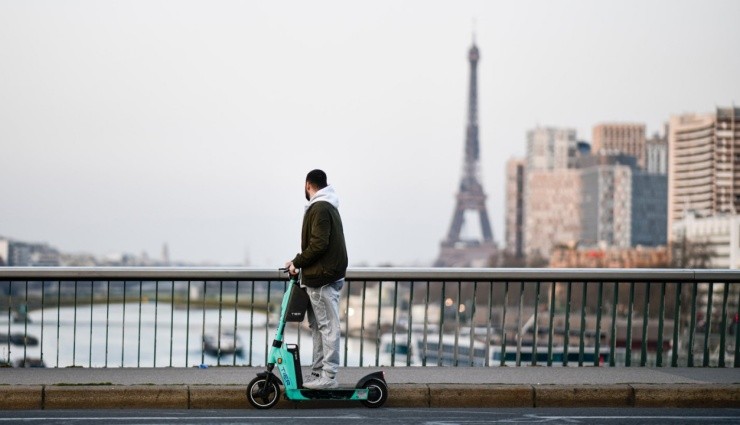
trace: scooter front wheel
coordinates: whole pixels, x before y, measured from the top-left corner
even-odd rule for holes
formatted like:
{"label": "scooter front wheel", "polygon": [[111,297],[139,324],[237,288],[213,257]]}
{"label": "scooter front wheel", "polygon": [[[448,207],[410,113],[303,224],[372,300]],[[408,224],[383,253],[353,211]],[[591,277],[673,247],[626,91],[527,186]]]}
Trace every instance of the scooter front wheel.
{"label": "scooter front wheel", "polygon": [[274,406],[280,400],[280,389],[275,380],[269,380],[265,377],[255,377],[248,385],[246,394],[249,402],[255,409],[268,409]]}
{"label": "scooter front wheel", "polygon": [[368,396],[367,400],[363,400],[361,401],[364,406],[371,408],[376,408],[382,406],[388,398],[388,389],[386,383],[378,379],[371,379],[362,385],[362,388],[368,389]]}

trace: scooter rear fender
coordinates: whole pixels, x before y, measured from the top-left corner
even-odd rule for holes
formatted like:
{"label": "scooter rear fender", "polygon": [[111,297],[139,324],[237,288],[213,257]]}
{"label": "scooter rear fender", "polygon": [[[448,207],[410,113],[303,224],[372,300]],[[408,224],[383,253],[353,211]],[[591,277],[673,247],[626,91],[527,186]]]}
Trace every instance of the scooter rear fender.
{"label": "scooter rear fender", "polygon": [[365,383],[373,379],[377,379],[383,382],[384,383],[386,383],[383,370],[366,375],[357,382],[355,388],[362,388]]}

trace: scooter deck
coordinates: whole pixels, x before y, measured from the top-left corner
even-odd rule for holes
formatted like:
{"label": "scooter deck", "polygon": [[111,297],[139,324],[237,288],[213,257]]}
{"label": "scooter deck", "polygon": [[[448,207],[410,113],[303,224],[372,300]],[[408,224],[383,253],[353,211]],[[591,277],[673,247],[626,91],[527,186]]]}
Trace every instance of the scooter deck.
{"label": "scooter deck", "polygon": [[316,400],[366,400],[368,396],[368,390],[361,388],[343,388],[321,389],[310,389],[302,388],[297,390],[305,399]]}

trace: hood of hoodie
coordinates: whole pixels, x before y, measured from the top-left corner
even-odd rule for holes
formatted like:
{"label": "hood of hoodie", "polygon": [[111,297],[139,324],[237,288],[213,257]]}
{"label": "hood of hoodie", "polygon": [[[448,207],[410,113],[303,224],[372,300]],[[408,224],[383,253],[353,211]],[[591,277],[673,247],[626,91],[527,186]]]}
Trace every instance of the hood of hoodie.
{"label": "hood of hoodie", "polygon": [[334,190],[333,186],[329,185],[324,188],[317,191],[306,206],[305,209],[307,210],[314,204],[318,202],[328,202],[336,208],[339,209],[339,201],[338,196]]}

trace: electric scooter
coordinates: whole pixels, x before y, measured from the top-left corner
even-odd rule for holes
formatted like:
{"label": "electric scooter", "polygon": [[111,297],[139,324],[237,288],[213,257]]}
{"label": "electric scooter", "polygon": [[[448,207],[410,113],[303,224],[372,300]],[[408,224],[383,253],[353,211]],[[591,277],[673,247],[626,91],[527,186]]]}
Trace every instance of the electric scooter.
{"label": "electric scooter", "polygon": [[[246,395],[250,404],[257,409],[269,409],[276,405],[280,399],[281,391],[280,387],[284,387],[286,399],[294,401],[327,400],[337,400],[360,401],[365,407],[376,408],[382,406],[388,398],[388,388],[382,371],[375,372],[362,377],[353,388],[313,389],[304,388],[298,345],[284,343],[284,331],[286,322],[302,322],[310,301],[304,289],[300,287],[298,276],[291,276],[282,301],[280,319],[268,358],[267,368],[265,372],[260,372],[248,385]],[[280,377],[272,373],[276,365]],[[285,272],[287,268],[279,270]]]}

